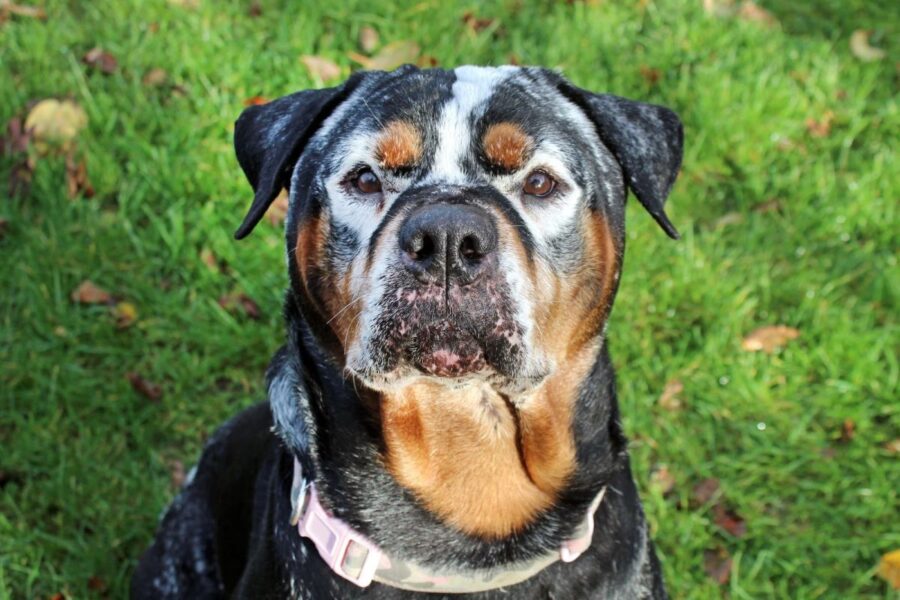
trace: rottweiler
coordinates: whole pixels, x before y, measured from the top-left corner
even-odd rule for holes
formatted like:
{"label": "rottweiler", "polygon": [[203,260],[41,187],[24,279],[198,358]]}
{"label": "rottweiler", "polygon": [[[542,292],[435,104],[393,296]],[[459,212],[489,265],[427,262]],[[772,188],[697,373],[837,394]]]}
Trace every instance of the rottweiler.
{"label": "rottweiler", "polygon": [[235,416],[211,436],[191,477],[163,516],[154,542],[141,559],[132,581],[133,598],[410,598],[415,596],[519,599],[666,598],[664,583],[632,475],[617,402],[605,328],[623,268],[625,201],[629,190],[671,238],[679,235],[662,208],[681,164],[683,135],[680,119],[666,108],[579,89],[555,71],[528,67],[461,67],[450,70],[403,67],[391,72],[359,72],[337,87],[299,92],[243,111],[234,126],[236,156],[256,195],[235,237],[247,237],[283,188],[290,191],[285,227],[289,286],[285,296],[286,343],[274,356],[267,373],[268,401]]}

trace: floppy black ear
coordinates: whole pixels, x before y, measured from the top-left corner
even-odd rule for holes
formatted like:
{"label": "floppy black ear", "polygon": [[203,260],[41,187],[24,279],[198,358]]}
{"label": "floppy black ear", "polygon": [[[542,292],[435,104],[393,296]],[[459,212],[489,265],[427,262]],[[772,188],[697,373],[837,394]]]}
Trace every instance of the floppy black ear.
{"label": "floppy black ear", "polygon": [[250,233],[282,189],[289,186],[291,172],[307,143],[322,123],[343,100],[347,98],[358,85],[364,74],[360,73],[353,76],[342,85],[338,87],[298,92],[259,106],[252,106],[244,110],[235,123],[234,145],[238,161],[255,192],[254,200],[241,225],[234,234],[236,239],[242,239]]}
{"label": "floppy black ear", "polygon": [[664,203],[676,178],[681,164],[683,151],[683,127],[676,113],[664,107],[634,101],[612,95],[590,93],[563,81],[557,86],[564,95],[585,111],[594,124],[601,140],[612,152],[621,166],[627,183],[639,201],[671,238],[678,239],[679,234],[664,212]]}

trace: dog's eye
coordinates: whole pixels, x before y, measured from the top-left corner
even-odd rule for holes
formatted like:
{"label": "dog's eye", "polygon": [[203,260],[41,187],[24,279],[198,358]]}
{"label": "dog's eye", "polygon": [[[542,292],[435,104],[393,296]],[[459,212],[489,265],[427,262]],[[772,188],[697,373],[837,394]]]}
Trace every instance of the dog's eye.
{"label": "dog's eye", "polygon": [[382,188],[381,182],[371,169],[366,168],[362,170],[355,176],[354,183],[355,187],[361,192],[365,194],[372,194],[381,192]]}
{"label": "dog's eye", "polygon": [[527,176],[522,190],[527,194],[536,197],[545,197],[550,195],[556,188],[556,181],[549,175],[542,171],[534,171]]}

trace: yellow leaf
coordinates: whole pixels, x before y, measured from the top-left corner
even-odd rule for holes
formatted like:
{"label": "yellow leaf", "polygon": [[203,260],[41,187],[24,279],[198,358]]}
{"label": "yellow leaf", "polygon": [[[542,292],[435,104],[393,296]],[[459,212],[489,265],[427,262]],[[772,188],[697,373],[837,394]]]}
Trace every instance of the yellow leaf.
{"label": "yellow leaf", "polygon": [[136,321],[138,314],[136,307],[131,302],[120,302],[111,310],[112,314],[115,319],[117,328],[124,329],[130,326]]}
{"label": "yellow leaf", "polygon": [[683,405],[681,400],[678,396],[684,389],[683,383],[679,380],[671,380],[666,385],[658,401],[659,404],[663,409],[674,412],[680,410]]}
{"label": "yellow leaf", "polygon": [[317,79],[324,82],[330,81],[339,78],[341,75],[340,67],[335,63],[329,59],[317,56],[309,55],[303,55],[299,58],[312,76]]}
{"label": "yellow leaf", "polygon": [[407,63],[415,63],[420,53],[420,48],[418,44],[410,41],[395,41],[386,45],[376,54],[371,57],[367,57],[353,52],[348,53],[348,57],[361,65],[366,69],[371,70],[391,70]]}
{"label": "yellow leaf", "polygon": [[894,590],[900,589],[900,549],[898,549],[887,553],[882,556],[878,566],[878,575],[888,582]]}
{"label": "yellow leaf", "polygon": [[880,60],[886,56],[886,52],[882,49],[872,47],[869,43],[869,37],[871,34],[871,30],[864,30],[860,29],[854,31],[851,35],[849,43],[851,51],[856,57],[865,62]]}
{"label": "yellow leaf", "polygon": [[782,325],[760,327],[745,336],[742,342],[742,348],[747,351],[763,351],[767,353],[772,353],[775,349],[785,345],[789,341],[798,338],[801,333],[796,329]]}
{"label": "yellow leaf", "polygon": [[88,118],[85,112],[79,105],[72,101],[66,100],[47,99],[39,102],[33,107],[26,119],[24,127],[26,131],[30,130],[36,142],[65,144],[73,140],[80,130],[86,126]]}

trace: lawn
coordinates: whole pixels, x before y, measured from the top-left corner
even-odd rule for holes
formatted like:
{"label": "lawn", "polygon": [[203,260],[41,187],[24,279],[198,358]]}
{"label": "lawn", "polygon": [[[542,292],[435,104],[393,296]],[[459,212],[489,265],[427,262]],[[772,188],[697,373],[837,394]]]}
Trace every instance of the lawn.
{"label": "lawn", "polygon": [[[63,152],[30,146],[34,173],[10,196],[6,181],[23,179],[23,155],[7,147],[0,170],[0,598],[124,597],[131,572],[181,474],[195,459],[207,435],[229,415],[263,398],[263,368],[283,338],[279,304],[286,284],[281,227],[267,221],[239,244],[231,237],[252,197],[231,151],[232,122],[248,100],[324,85],[301,61],[303,54],[328,58],[348,76],[364,25],[377,30],[380,48],[394,41],[418,44],[423,61],[446,66],[518,62],[559,68],[580,85],[674,107],[685,123],[687,154],[668,211],[684,238],[673,243],[631,202],[625,274],[609,332],[635,471],[672,595],[677,598],[891,598],[896,592],[874,574],[881,555],[900,546],[900,422],[897,308],[900,176],[894,153],[899,135],[896,2],[762,2],[768,13],[705,7],[701,0],[458,3],[446,0],[305,3],[195,0],[138,2],[34,0],[47,12],[43,20],[0,6],[0,95],[0,125],[27,116],[34,100],[71,99],[85,111],[87,123],[70,145],[69,176]],[[741,340],[760,326],[794,327],[800,335],[771,352],[747,352]],[[851,48],[850,37],[862,28],[887,56],[864,62]],[[86,279],[113,296],[99,305],[72,302],[71,293]],[[97,46],[118,62],[91,67],[82,58]],[[82,160],[94,194],[88,199],[74,174]]]}

